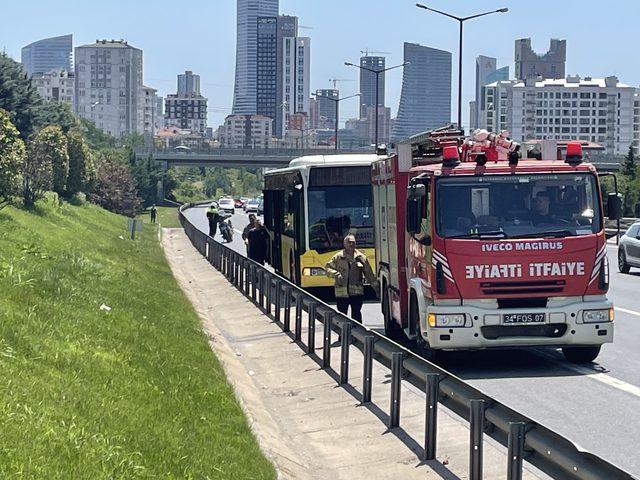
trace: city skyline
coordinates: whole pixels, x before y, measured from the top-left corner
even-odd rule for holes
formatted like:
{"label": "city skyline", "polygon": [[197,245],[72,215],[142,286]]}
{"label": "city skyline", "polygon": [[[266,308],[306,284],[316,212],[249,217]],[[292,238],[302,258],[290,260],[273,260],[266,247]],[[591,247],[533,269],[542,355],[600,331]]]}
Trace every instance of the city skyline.
{"label": "city skyline", "polygon": [[[125,38],[145,52],[145,84],[158,89],[158,94],[163,96],[175,90],[175,75],[186,70],[198,71],[201,75],[203,95],[209,98],[209,125],[215,127],[231,112],[236,50],[235,1],[227,0],[214,7],[202,1],[197,14],[187,14],[189,20],[203,29],[215,14],[215,29],[205,29],[198,43],[164,35],[161,30],[152,27],[171,17],[170,3],[161,1],[154,4],[157,8],[150,12],[144,5],[127,5],[133,12],[125,18],[118,14],[122,1],[116,0],[104,11],[105,21],[96,24],[87,17],[85,22],[73,12],[80,2],[70,0],[62,3],[62,7],[44,19],[28,15],[44,1],[34,0],[25,5],[7,5],[7,14],[23,18],[22,22],[8,24],[0,37],[0,48],[19,61],[21,48],[40,39],[73,33],[75,46],[93,42],[97,38]],[[403,41],[451,51],[457,57],[456,27],[445,19],[417,11],[411,2],[398,4],[391,10],[384,1],[376,0],[366,3],[336,4],[342,15],[330,15],[332,1],[321,6],[280,0],[280,14],[299,16],[302,30],[299,35],[311,37],[313,42],[311,90],[330,88],[329,78],[347,78],[355,81],[341,85],[341,95],[357,93],[359,72],[350,70],[341,63],[355,60],[362,49],[391,51],[386,63],[401,62]],[[463,125],[469,125],[468,102],[474,98],[474,61],[479,54],[498,58],[498,64],[514,67],[514,40],[531,36],[533,49],[540,52],[547,51],[549,38],[567,39],[567,74],[600,77],[615,74],[626,84],[637,86],[640,82],[640,68],[623,59],[632,57],[632,45],[614,45],[612,40],[594,37],[587,29],[565,27],[567,17],[575,26],[591,20],[591,14],[578,8],[578,2],[568,2],[558,5],[543,1],[534,8],[505,0],[490,7],[508,6],[510,10],[507,15],[486,18],[465,27],[463,113]],[[640,14],[640,6],[632,2],[623,2],[623,7],[631,14],[622,16],[612,12],[601,12],[598,19],[606,25],[615,22],[617,31],[622,35],[633,32],[633,12]],[[386,103],[393,117],[397,116],[403,69],[387,73]],[[461,14],[475,13],[477,8],[438,1],[432,6]],[[341,121],[357,117],[357,102],[344,104]],[[383,11],[385,23],[379,34],[370,27]],[[555,15],[551,18],[541,14],[553,6]],[[531,22],[536,12],[540,12],[540,23]],[[456,69],[454,64],[452,90],[456,88]],[[589,66],[594,57],[600,58],[595,67]],[[138,24],[143,11],[148,21]],[[452,112],[456,107],[456,99],[452,98]],[[425,22],[429,22],[429,30],[424,29]],[[499,32],[488,36],[485,31]],[[395,23],[403,28],[390,28]]]}

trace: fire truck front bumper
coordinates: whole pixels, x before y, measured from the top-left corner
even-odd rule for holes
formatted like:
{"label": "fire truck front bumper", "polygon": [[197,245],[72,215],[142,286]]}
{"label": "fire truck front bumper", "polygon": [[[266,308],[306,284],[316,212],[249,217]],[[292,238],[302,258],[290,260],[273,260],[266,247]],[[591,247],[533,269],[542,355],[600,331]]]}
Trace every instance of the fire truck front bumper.
{"label": "fire truck front bumper", "polygon": [[611,302],[602,297],[591,298],[579,297],[574,300],[564,299],[556,305],[549,305],[545,308],[511,309],[488,308],[480,303],[469,302],[460,306],[428,305],[426,314],[421,320],[421,333],[431,348],[445,350],[456,350],[537,346],[594,346],[613,342],[613,306]]}

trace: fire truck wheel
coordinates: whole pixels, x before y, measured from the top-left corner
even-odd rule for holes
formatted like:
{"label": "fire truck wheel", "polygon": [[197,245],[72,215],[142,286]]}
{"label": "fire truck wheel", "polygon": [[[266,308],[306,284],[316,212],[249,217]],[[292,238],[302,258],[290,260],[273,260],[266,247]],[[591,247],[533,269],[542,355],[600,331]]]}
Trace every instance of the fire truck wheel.
{"label": "fire truck wheel", "polygon": [[425,359],[429,361],[435,360],[436,355],[436,351],[430,348],[428,344],[422,335],[419,319],[419,310],[417,298],[412,292],[410,302],[410,323],[416,335],[416,345],[417,347],[416,352]]}
{"label": "fire truck wheel", "polygon": [[622,247],[619,247],[618,254],[618,267],[620,272],[625,274],[630,272],[630,267],[628,263],[627,265],[625,252]]}
{"label": "fire truck wheel", "polygon": [[567,361],[574,363],[589,363],[596,359],[600,352],[602,346],[587,346],[583,347],[565,347],[561,349]]}
{"label": "fire truck wheel", "polygon": [[385,335],[391,339],[399,339],[401,336],[401,331],[398,325],[392,317],[388,290],[385,283],[383,286],[382,300],[381,305],[383,315]]}

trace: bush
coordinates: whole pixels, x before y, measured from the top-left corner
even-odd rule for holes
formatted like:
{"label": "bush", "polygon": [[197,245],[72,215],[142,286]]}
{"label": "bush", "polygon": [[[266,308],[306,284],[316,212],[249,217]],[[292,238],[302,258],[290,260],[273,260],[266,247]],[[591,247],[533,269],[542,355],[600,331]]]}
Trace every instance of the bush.
{"label": "bush", "polygon": [[141,201],[138,197],[129,166],[124,163],[118,156],[111,153],[103,153],[96,163],[96,177],[95,186],[89,198],[92,202],[97,204],[110,211],[132,217],[136,215],[141,209]]}
{"label": "bush", "polygon": [[85,204],[87,199],[85,194],[82,192],[75,192],[69,200],[71,204],[76,206],[80,206]]}

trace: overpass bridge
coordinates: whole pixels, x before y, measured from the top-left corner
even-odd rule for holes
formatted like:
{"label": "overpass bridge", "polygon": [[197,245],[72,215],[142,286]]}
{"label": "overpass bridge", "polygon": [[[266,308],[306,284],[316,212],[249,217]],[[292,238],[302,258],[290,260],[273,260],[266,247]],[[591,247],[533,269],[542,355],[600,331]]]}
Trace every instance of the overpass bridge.
{"label": "overpass bridge", "polygon": [[189,167],[205,167],[209,166],[236,167],[278,168],[287,166],[292,159],[307,155],[326,155],[354,153],[370,153],[372,148],[362,149],[340,149],[336,151],[332,148],[300,149],[269,148],[265,149],[258,148],[242,149],[235,148],[197,149],[188,149],[137,149],[135,153],[137,158],[150,158],[163,164],[163,168],[182,166]]}

